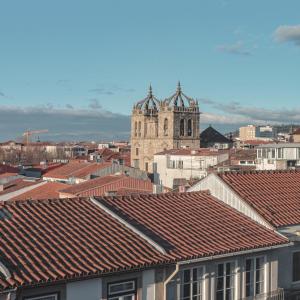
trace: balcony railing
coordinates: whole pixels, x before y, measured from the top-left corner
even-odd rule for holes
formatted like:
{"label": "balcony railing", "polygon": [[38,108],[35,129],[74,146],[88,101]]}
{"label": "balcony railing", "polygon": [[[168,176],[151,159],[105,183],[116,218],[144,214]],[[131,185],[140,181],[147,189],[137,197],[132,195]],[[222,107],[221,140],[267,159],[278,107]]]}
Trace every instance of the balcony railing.
{"label": "balcony railing", "polygon": [[241,299],[244,300],[284,300],[284,290],[282,289],[278,289],[275,291],[273,291],[266,293],[255,296],[252,296]]}

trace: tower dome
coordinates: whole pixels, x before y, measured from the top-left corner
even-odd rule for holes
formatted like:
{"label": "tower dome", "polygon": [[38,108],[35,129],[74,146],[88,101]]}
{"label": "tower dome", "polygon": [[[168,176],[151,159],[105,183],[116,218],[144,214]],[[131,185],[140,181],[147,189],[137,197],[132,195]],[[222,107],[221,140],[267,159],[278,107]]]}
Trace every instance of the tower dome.
{"label": "tower dome", "polygon": [[193,98],[186,96],[182,91],[180,82],[178,82],[177,89],[175,93],[170,97],[165,99],[163,102],[164,106],[181,107],[193,107],[198,106],[198,101],[193,99]]}
{"label": "tower dome", "polygon": [[134,107],[135,109],[139,109],[145,112],[152,111],[158,111],[161,103],[161,101],[156,98],[153,94],[152,90],[152,86],[150,84],[147,97],[140,101],[136,103]]}

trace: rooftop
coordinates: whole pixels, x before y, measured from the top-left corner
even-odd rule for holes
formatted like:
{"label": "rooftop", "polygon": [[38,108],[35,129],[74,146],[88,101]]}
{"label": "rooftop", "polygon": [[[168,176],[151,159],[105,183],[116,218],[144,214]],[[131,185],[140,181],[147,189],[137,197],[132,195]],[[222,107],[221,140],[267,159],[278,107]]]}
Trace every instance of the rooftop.
{"label": "rooftop", "polygon": [[0,204],[0,229],[2,241],[0,245],[0,260],[11,276],[0,275],[0,290],[21,286],[25,286],[90,277],[142,268],[152,267],[159,264],[181,261],[240,251],[287,244],[288,240],[274,232],[258,224],[212,197],[206,191],[196,193],[149,195],[114,197],[104,197],[95,199],[85,198],[45,200],[8,201]]}
{"label": "rooftop", "polygon": [[273,144],[269,144],[259,145],[258,149],[259,148],[300,148],[300,143],[271,143]]}
{"label": "rooftop", "polygon": [[51,199],[58,198],[59,196],[59,191],[69,186],[66,184],[61,183],[57,182],[46,182],[45,184],[37,187],[31,190],[19,195],[12,198],[12,200],[24,200],[29,199],[33,200],[44,199]]}
{"label": "rooftop", "polygon": [[271,224],[276,227],[291,225],[300,224],[300,171],[248,171],[250,172],[236,173],[225,173],[217,175],[228,185],[245,201],[252,207]]}

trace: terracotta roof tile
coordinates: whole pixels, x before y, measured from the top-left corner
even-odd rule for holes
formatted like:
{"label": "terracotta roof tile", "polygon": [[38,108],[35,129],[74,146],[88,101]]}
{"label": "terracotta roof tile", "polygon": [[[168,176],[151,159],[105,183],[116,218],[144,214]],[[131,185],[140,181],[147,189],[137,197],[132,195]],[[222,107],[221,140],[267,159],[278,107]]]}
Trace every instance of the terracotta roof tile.
{"label": "terracotta roof tile", "polygon": [[97,276],[107,273],[124,271],[132,269],[149,267],[164,263],[173,263],[177,261],[275,245],[287,244],[287,239],[258,224],[217,200],[204,191],[199,193],[151,195],[124,197],[111,197],[100,198],[96,200],[113,210],[126,220],[162,246],[166,251],[166,255],[160,252],[144,239],[101,209],[97,204],[88,199],[76,199],[8,201],[0,204],[0,234],[1,238],[0,249],[0,260],[10,272],[12,276],[8,279],[0,276],[0,290],[18,286],[26,286],[70,279]]}
{"label": "terracotta roof tile", "polygon": [[219,174],[218,176],[236,192],[262,216],[275,227],[296,224],[300,224],[300,171],[250,171],[252,172],[238,173],[229,173]]}
{"label": "terracotta roof tile", "polygon": [[197,192],[195,193],[171,193],[155,195],[142,195],[118,197],[104,197],[96,199],[113,210],[129,222],[136,225],[151,231],[154,235],[165,241],[169,255],[176,259],[186,259],[239,251],[249,249],[262,247],[279,243],[283,243],[287,241],[270,230],[256,223],[220,201],[214,198],[206,192]]}
{"label": "terracotta roof tile", "polygon": [[69,185],[57,182],[47,182],[47,183],[17,196],[11,199],[14,200],[24,200],[29,199],[33,200],[44,199],[51,199],[58,198],[59,196],[59,191],[69,186]]}
{"label": "terracotta roof tile", "polygon": [[4,185],[4,190],[0,192],[0,196],[3,195],[13,192],[14,192],[23,188],[35,185],[42,181],[28,180],[20,178],[15,180],[14,180]]}

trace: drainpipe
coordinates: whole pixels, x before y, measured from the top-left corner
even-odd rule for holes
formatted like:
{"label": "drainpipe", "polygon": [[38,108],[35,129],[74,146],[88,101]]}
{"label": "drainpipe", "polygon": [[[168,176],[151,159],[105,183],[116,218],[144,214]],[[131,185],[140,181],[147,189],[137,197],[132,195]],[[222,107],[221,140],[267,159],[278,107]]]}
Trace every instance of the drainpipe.
{"label": "drainpipe", "polygon": [[163,299],[166,300],[167,300],[167,284],[172,280],[175,275],[177,275],[177,274],[179,270],[179,265],[177,262],[174,272],[172,272],[170,276],[164,281],[164,295]]}

